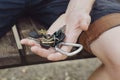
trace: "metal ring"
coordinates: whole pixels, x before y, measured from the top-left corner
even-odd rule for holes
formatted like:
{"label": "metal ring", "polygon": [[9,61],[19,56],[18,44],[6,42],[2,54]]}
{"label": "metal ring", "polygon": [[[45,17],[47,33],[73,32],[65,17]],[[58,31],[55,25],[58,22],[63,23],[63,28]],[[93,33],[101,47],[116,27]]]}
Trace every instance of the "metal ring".
{"label": "metal ring", "polygon": [[[68,43],[62,42],[60,43],[55,46],[55,50],[61,53],[62,54],[69,56],[72,56],[78,54],[83,48],[84,47],[80,44]],[[61,49],[60,48],[61,45],[67,46],[80,47],[78,49],[72,52],[68,52],[64,51]]]}

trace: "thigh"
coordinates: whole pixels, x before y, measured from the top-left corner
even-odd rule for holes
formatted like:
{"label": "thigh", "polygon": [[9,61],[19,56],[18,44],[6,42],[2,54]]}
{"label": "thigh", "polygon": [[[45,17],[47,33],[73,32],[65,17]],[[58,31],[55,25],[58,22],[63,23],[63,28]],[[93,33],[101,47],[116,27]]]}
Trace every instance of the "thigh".
{"label": "thigh", "polygon": [[[96,54],[96,52],[92,51],[90,46],[94,41],[99,39],[99,36],[109,29],[110,29],[116,26],[120,25],[120,3],[119,3],[114,0],[96,0],[95,4],[94,5],[91,13],[92,21],[92,22],[88,30],[84,32],[80,35],[79,42],[83,44],[84,48],[89,52],[92,53],[98,57],[100,57],[100,55],[102,55],[103,58],[103,56],[104,55],[100,54]],[[99,47],[100,52],[101,50],[101,49],[104,47]],[[97,48],[96,50],[98,51]]]}
{"label": "thigh", "polygon": [[31,14],[33,15],[32,18],[38,21],[44,25],[45,26],[47,27],[45,28],[49,28],[49,27],[61,14],[65,13],[67,6],[69,2],[69,0],[41,0],[43,1],[39,2],[39,6],[37,6],[38,4],[35,6],[34,7],[32,10],[33,13]]}
{"label": "thigh", "polygon": [[[94,4],[92,12],[91,11],[92,22],[96,22],[94,21],[98,20],[103,17],[107,15],[109,15],[115,13],[120,13],[120,3],[119,3],[115,0],[96,0],[95,4]],[[111,24],[107,21],[103,23],[109,24]],[[108,43],[109,42],[107,38],[109,37],[106,36],[107,37],[103,39],[107,39]],[[107,27],[105,26],[101,26],[101,28]],[[117,29],[113,29],[114,31]],[[108,33],[110,32],[108,31],[107,31]],[[98,37],[97,41],[99,39]],[[108,35],[109,36],[110,38],[110,35]],[[112,35],[111,38],[112,40]],[[112,19],[112,18],[111,17],[111,19]],[[119,22],[119,24],[120,24],[120,23]],[[96,24],[96,26],[97,26],[97,25]],[[100,28],[99,27],[99,29],[100,29]],[[119,29],[119,28],[118,27],[118,29]],[[104,32],[103,31],[103,33],[104,33]],[[106,32],[105,31],[105,33],[106,33]],[[116,33],[116,35],[117,35],[117,34]],[[100,34],[100,36],[101,36],[101,35]],[[113,39],[114,39],[114,38],[113,37]],[[104,42],[104,41],[103,40],[103,42]],[[108,45],[108,47],[109,47],[109,46]],[[97,51],[98,51],[98,50],[97,49]]]}
{"label": "thigh", "polygon": [[23,8],[24,6],[25,8],[25,4],[24,0],[0,0],[0,37],[2,37],[6,32],[10,30],[13,25],[16,21],[16,19],[17,19],[19,14],[22,12]]}
{"label": "thigh", "polygon": [[119,64],[120,66],[120,61],[119,63],[120,59],[120,36],[119,38],[120,30],[120,26],[117,26],[105,32],[99,36],[99,38],[92,42],[90,46],[93,53],[100,59],[101,59],[102,62],[106,64],[111,64],[112,62],[115,66],[115,64]]}
{"label": "thigh", "polygon": [[[99,30],[95,30],[98,31],[99,34],[99,35],[98,34],[96,40],[95,38],[93,42],[91,42],[90,47],[90,48],[93,54],[97,56],[100,60],[101,59],[102,62],[106,64],[107,62],[107,64],[114,63],[119,64],[120,56],[120,47],[119,43],[120,39],[119,35],[120,33],[120,19],[116,19],[119,18],[120,18],[120,16],[119,14],[117,18],[117,16],[112,18],[112,17],[107,19],[102,21],[102,19],[101,22],[98,24],[95,25],[100,27],[96,29],[99,29]],[[97,21],[98,21],[106,16],[112,14],[111,16],[114,16],[114,13],[116,13],[120,14],[120,3],[116,2],[118,1],[112,0],[96,0],[96,3],[94,5],[92,13],[91,11],[92,21],[93,23],[97,23]],[[105,28],[106,26],[110,25],[109,27]],[[103,23],[103,26],[98,26],[101,25],[102,25]],[[99,33],[99,32],[101,30],[101,32],[102,33]],[[114,19],[113,20],[113,23],[111,20]],[[95,33],[91,34],[91,35],[95,35],[93,34]],[[115,21],[117,22],[114,23],[114,21]],[[110,20],[108,20],[108,19],[112,19]],[[113,24],[115,25],[112,25]],[[102,30],[101,29],[104,29]]]}

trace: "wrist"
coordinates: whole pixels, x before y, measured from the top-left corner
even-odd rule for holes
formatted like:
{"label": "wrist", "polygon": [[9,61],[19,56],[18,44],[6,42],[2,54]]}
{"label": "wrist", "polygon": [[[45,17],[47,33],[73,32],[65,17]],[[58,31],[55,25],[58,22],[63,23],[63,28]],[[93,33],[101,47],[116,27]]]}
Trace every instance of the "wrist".
{"label": "wrist", "polygon": [[74,12],[78,11],[81,12],[82,11],[86,13],[90,14],[92,7],[95,1],[96,0],[70,0],[68,7],[66,12],[68,13],[76,11]]}
{"label": "wrist", "polygon": [[[81,4],[79,6],[80,9],[84,9],[85,12],[89,14],[90,14],[91,11],[94,3],[96,1],[94,0],[80,0],[81,1]],[[76,0],[76,1],[80,1],[78,0]]]}

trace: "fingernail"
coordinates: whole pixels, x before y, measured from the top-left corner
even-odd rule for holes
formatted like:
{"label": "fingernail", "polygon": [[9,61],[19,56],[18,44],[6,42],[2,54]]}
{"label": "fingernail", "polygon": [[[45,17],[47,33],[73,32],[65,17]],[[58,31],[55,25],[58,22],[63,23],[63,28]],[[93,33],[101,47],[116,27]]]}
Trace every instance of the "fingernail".
{"label": "fingernail", "polygon": [[22,44],[24,44],[25,40],[23,39],[19,42]]}

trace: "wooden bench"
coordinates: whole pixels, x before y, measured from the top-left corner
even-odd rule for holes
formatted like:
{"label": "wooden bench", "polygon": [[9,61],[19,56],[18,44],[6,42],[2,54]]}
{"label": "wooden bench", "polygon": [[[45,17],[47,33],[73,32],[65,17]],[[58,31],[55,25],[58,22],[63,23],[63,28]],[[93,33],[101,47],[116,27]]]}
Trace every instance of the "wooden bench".
{"label": "wooden bench", "polygon": [[[49,61],[46,59],[41,57],[34,54],[30,51],[29,47],[25,46],[22,46],[19,41],[20,41],[21,38],[25,38],[28,37],[28,33],[33,30],[33,26],[41,27],[39,26],[42,26],[38,23],[34,21],[30,21],[32,20],[28,18],[23,18],[19,20],[16,26],[13,27],[11,31],[7,33],[4,37],[0,39],[0,69],[4,68],[13,67],[22,66],[34,64],[39,64],[52,62],[53,61]],[[84,50],[83,51],[76,55],[65,60],[63,61],[70,60],[82,59],[85,58],[83,59],[88,58],[92,58],[96,56],[92,55],[91,55]],[[119,1],[120,1],[120,0],[117,0]]]}
{"label": "wooden bench", "polygon": [[[18,66],[29,65],[34,64],[38,64],[51,62],[44,58],[41,58],[41,57],[34,54],[30,51],[29,47],[25,46],[22,46],[19,41],[20,41],[21,38],[25,38],[28,37],[28,34],[31,30],[32,32],[34,28],[32,27],[35,26],[40,27],[41,25],[34,21],[30,21],[32,20],[27,18],[22,18],[22,19],[18,21],[17,26],[13,26],[12,30],[6,34],[3,38],[0,39],[0,45],[1,43],[0,48],[0,68],[4,68]],[[65,60],[71,60],[80,59],[93,57],[93,55],[88,54],[84,49],[82,52],[75,56],[71,57],[70,57],[67,59]]]}

